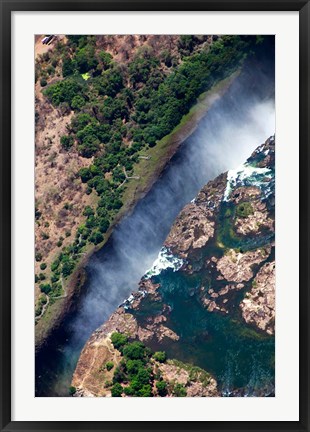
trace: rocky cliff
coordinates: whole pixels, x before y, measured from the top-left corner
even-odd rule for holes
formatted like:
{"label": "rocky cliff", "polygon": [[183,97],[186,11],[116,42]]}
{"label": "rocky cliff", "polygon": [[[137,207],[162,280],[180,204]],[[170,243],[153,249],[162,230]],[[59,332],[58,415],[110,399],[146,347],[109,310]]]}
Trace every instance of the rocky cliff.
{"label": "rocky cliff", "polygon": [[[102,370],[102,364],[110,360],[117,366],[122,363],[122,354],[111,344],[111,335],[116,332],[126,335],[131,340],[138,340],[153,350],[165,349],[170,359],[163,362],[151,361],[153,385],[157,371],[168,385],[167,396],[175,396],[174,388],[178,383],[184,387],[187,396],[220,396],[216,378],[209,374],[201,357],[205,346],[212,341],[212,335],[208,328],[208,317],[213,316],[231,318],[231,322],[237,323],[244,333],[251,334],[254,339],[267,340],[275,334],[275,260],[274,256],[275,212],[275,139],[271,136],[265,143],[258,147],[244,164],[237,169],[226,172],[204,186],[195,199],[183,209],[177,218],[154,265],[142,278],[138,289],[115,311],[107,322],[93,334],[82,351],[72,382],[78,396],[110,396],[115,368],[110,371]],[[263,389],[256,389],[254,395],[262,395]],[[192,365],[204,365],[204,370]],[[185,340],[190,340],[190,344],[185,346]],[[184,353],[186,349],[193,352]]]}

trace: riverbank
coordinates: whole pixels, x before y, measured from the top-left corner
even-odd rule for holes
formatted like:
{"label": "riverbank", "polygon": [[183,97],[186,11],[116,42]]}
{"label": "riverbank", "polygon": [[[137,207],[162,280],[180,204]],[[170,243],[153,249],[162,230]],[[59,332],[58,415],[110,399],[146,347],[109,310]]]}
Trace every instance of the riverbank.
{"label": "riverbank", "polygon": [[172,132],[157,143],[155,147],[140,152],[140,156],[146,157],[149,159],[141,159],[134,169],[134,175],[140,178],[139,180],[133,179],[126,183],[126,189],[124,193],[123,200],[124,204],[114,219],[108,231],[105,236],[104,242],[96,246],[88,245],[88,248],[78,263],[77,267],[73,274],[66,280],[64,285],[65,297],[55,300],[47,309],[45,313],[36,324],[36,349],[38,350],[55,328],[59,327],[67,314],[72,312],[78,303],[86,277],[85,267],[91,256],[105,245],[112,233],[114,228],[121,220],[124,217],[132,211],[141,198],[146,195],[180,146],[194,131],[203,117],[211,107],[216,100],[223,96],[241,72],[238,70],[229,77],[221,81],[199,97],[196,104],[192,107],[188,114],[183,117],[180,123]]}

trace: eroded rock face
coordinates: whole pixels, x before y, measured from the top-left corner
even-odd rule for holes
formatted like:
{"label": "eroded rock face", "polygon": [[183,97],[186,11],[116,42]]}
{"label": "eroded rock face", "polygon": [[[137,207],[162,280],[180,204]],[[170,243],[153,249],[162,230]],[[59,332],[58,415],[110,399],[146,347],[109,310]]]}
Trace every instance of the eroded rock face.
{"label": "eroded rock face", "polygon": [[[221,175],[203,187],[195,199],[183,209],[173,225],[164,245],[161,256],[156,260],[156,264],[141,280],[138,288],[112,315],[109,320],[94,333],[82,351],[72,382],[78,389],[77,396],[90,395],[109,396],[109,390],[104,387],[99,370],[102,359],[113,359],[116,364],[119,360],[111,344],[110,335],[114,332],[124,333],[133,340],[139,340],[145,344],[177,344],[182,341],[182,335],[177,326],[173,327],[171,312],[176,305],[164,295],[163,286],[154,278],[164,271],[177,272],[190,277],[197,275],[200,285],[196,286],[189,284],[188,289],[184,294],[196,301],[209,312],[216,314],[229,314],[240,306],[245,326],[250,325],[268,334],[274,334],[275,306],[274,226],[274,225],[274,138],[270,137],[264,145],[258,147],[244,165]],[[216,380],[205,371],[200,372],[174,360],[169,360],[164,364],[157,364],[154,370],[159,369],[171,388],[177,383],[186,387],[187,396],[219,396]],[[245,297],[240,303],[240,295]],[[173,395],[172,389],[168,395]]]}
{"label": "eroded rock face", "polygon": [[163,378],[166,382],[175,384],[176,383],[180,384],[186,387],[187,396],[192,397],[199,396],[197,397],[202,397],[219,396],[216,380],[208,374],[201,370],[201,374],[200,372],[193,373],[187,365],[177,364],[177,365],[170,361],[166,364],[161,364],[159,368],[162,374]]}
{"label": "eroded rock face", "polygon": [[193,202],[185,206],[175,221],[165,242],[165,246],[169,248],[172,252],[181,258],[187,258],[188,254],[193,250],[203,248],[207,246],[210,239],[214,236],[215,218],[225,191],[226,183],[226,174],[222,174],[203,187]]}
{"label": "eroded rock face", "polygon": [[235,201],[236,203],[240,202],[240,197],[243,197],[243,201],[251,202],[252,213],[245,217],[237,217],[235,223],[236,232],[241,235],[256,234],[263,230],[274,230],[274,220],[268,215],[268,211],[266,203],[262,202],[260,198],[261,194],[259,189],[255,187],[257,193],[253,194],[254,193],[244,193],[244,189],[248,192],[251,189],[253,190],[255,188],[240,188],[235,193],[239,196]]}
{"label": "eroded rock face", "polygon": [[270,245],[269,247],[257,249],[253,251],[249,251],[245,253],[241,253],[231,248],[217,263],[217,269],[227,281],[231,281],[239,283],[241,282],[248,281],[253,277],[253,272],[252,268],[254,264],[259,264],[267,259],[270,253],[271,249]]}
{"label": "eroded rock face", "polygon": [[251,291],[247,294],[245,299],[239,304],[242,311],[242,316],[247,323],[256,325],[260,329],[269,334],[274,334],[275,326],[275,261],[263,265],[257,274],[253,282]]}
{"label": "eroded rock face", "polygon": [[173,253],[185,259],[190,248],[195,249],[205,247],[208,241],[214,234],[214,222],[210,219],[211,215],[211,211],[195,204],[194,202],[186,206],[178,217],[171,230],[165,242],[165,246],[169,248]]}

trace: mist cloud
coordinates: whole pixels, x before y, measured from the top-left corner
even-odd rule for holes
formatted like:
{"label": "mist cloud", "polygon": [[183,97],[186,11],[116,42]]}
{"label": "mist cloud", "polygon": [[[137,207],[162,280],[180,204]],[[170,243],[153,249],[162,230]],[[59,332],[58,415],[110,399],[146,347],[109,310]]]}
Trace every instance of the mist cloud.
{"label": "mist cloud", "polygon": [[139,280],[155,260],[177,214],[195,196],[202,186],[219,174],[241,164],[249,157],[253,150],[275,132],[275,123],[274,100],[272,96],[268,98],[264,92],[266,76],[253,92],[245,79],[241,77],[232,86],[228,93],[216,101],[193,135],[184,143],[181,151],[173,158],[172,162],[149,193],[136,207],[132,214],[125,218],[115,230],[107,247],[90,261],[89,269],[89,288],[78,315],[71,325],[74,335],[67,347],[68,350],[73,349],[75,344],[85,341],[96,328],[104,322],[131,292],[137,289]]}

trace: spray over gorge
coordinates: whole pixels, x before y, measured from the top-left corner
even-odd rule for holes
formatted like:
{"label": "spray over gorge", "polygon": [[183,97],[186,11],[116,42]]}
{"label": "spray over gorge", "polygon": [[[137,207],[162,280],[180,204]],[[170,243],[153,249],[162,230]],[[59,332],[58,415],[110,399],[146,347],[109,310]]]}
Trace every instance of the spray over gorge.
{"label": "spray over gorge", "polygon": [[[66,396],[83,346],[95,330],[112,316],[110,327],[103,330],[104,340],[113,332],[118,332],[122,326],[112,315],[121,304],[125,314],[130,313],[141,330],[140,335],[131,329],[133,339],[140,340],[153,351],[164,351],[173,364],[163,362],[159,368],[167,386],[167,394],[179,391],[169,386],[169,373],[186,370],[186,364],[192,364],[211,374],[204,395],[257,395],[273,393],[272,369],[266,368],[265,359],[272,363],[273,339],[256,332],[251,326],[255,320],[248,310],[254,293],[244,300],[243,295],[260,284],[267,270],[256,267],[272,261],[272,249],[267,242],[272,236],[267,228],[270,218],[254,199],[256,183],[266,178],[253,179],[260,169],[271,170],[267,162],[260,167],[263,158],[252,163],[251,182],[245,183],[246,175],[222,180],[212,186],[211,196],[221,190],[222,196],[218,214],[207,217],[204,227],[209,226],[208,236],[199,226],[199,216],[194,235],[199,247],[185,253],[171,233],[177,216],[186,205],[196,205],[198,193],[206,184],[227,171],[240,167],[258,147],[275,132],[274,96],[274,72],[271,58],[259,63],[249,61],[223,94],[214,94],[214,101],[194,131],[181,145],[150,190],[115,228],[107,243],[91,257],[86,267],[87,279],[77,309],[68,316],[37,353],[36,364],[36,396]],[[223,269],[232,267],[239,260],[243,260],[243,265],[249,267],[248,274],[239,281]],[[246,357],[250,352],[257,357],[256,379],[246,363]],[[73,387],[78,389],[83,379],[79,366],[84,353],[90,345],[85,346],[74,377]],[[227,343],[226,336],[234,330],[236,337],[227,352],[229,359],[220,351],[219,340],[224,350]],[[188,396],[200,395],[197,382],[189,385],[178,383],[186,388]],[[121,355],[115,352],[112,370],[104,380],[111,379]],[[213,238],[206,253],[202,236]],[[248,351],[238,356],[239,348],[248,340]],[[236,378],[231,370],[236,367],[236,359],[242,363]],[[231,198],[231,194],[238,188],[246,188],[238,192],[242,198]],[[212,276],[222,278],[217,287],[211,284]],[[244,301],[244,306],[233,313],[225,304],[233,308]],[[229,231],[234,223],[238,223],[236,236]],[[261,221],[248,219],[260,212]],[[132,293],[145,292],[145,297],[137,298]],[[89,396],[91,386],[79,395]],[[191,221],[183,229],[191,233]],[[245,318],[244,328],[240,322],[241,313]],[[203,267],[209,259],[213,267]],[[201,294],[212,289],[208,298]],[[110,391],[111,384],[103,394],[96,394],[104,396]],[[217,304],[217,300],[222,294],[222,303]],[[247,236],[247,242],[239,240],[243,236]],[[272,203],[265,206],[271,212]],[[141,338],[144,329],[148,334]],[[201,340],[204,348],[200,350]],[[197,348],[193,341],[196,337]]]}

